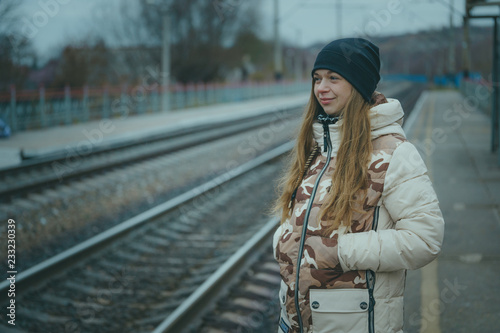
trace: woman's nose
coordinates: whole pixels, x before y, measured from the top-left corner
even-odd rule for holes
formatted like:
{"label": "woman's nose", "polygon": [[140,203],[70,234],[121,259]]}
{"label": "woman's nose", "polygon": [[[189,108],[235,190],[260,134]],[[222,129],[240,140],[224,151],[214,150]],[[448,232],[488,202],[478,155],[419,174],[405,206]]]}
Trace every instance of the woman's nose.
{"label": "woman's nose", "polygon": [[321,81],[318,87],[318,91],[319,91],[323,92],[328,90],[328,86],[326,82],[324,81],[326,80],[321,80]]}

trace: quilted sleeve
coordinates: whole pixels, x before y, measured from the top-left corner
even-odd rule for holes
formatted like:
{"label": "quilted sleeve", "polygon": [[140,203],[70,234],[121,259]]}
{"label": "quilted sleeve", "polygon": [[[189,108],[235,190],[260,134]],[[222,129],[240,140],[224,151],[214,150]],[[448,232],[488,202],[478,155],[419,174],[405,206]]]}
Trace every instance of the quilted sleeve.
{"label": "quilted sleeve", "polygon": [[384,189],[381,200],[395,224],[393,229],[364,232],[365,233],[346,234],[339,238],[338,245],[338,254],[340,263],[344,271],[370,269],[376,271],[392,271],[404,269],[417,269],[431,262],[440,253],[444,232],[444,221],[438,204],[438,200],[427,173],[427,168],[415,147],[408,141],[398,146],[394,152],[386,175]]}

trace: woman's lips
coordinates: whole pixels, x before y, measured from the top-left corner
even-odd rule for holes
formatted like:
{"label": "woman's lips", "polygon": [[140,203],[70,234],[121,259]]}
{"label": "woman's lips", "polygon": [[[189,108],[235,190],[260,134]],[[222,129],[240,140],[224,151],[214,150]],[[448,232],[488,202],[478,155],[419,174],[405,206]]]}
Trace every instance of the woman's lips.
{"label": "woman's lips", "polygon": [[320,98],[320,100],[321,104],[326,105],[331,103],[332,102],[334,98]]}

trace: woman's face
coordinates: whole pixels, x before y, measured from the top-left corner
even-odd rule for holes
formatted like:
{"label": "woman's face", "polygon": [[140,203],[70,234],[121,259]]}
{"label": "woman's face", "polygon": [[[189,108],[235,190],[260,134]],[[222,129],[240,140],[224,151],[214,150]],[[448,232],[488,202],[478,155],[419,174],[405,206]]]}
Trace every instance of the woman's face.
{"label": "woman's face", "polygon": [[320,69],[315,71],[313,75],[314,81],[314,94],[321,106],[328,115],[338,115],[340,111],[344,108],[351,94],[353,88],[351,84],[340,75],[327,69]]}

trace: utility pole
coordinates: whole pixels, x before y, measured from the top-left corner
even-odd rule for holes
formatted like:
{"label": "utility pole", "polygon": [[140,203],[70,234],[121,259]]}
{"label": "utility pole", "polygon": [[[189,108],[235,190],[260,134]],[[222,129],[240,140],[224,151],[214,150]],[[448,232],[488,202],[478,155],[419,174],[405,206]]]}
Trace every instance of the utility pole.
{"label": "utility pole", "polygon": [[300,46],[302,33],[300,29],[297,29],[297,38],[295,54],[295,73],[296,81],[301,81],[302,79],[302,60],[303,62],[302,53],[302,47]]}
{"label": "utility pole", "polygon": [[337,14],[337,28],[338,38],[342,38],[342,0],[337,0],[336,8]]}
{"label": "utility pole", "polygon": [[274,0],[274,54],[275,80],[281,80],[283,73],[282,57],[281,42],[279,32],[279,0]]}
{"label": "utility pole", "polygon": [[163,24],[162,39],[162,65],[161,69],[162,85],[162,89],[161,93],[162,99],[162,111],[168,111],[170,108],[170,91],[169,87],[170,75],[170,65],[171,61],[170,56],[170,50],[171,28],[170,18],[169,13],[166,8],[163,15],[163,19],[162,26]]}
{"label": "utility pole", "polygon": [[463,36],[464,40],[463,45],[463,51],[462,49],[463,54],[462,59],[463,57],[463,74],[466,79],[469,75],[470,67],[470,52],[469,48],[470,48],[469,25],[470,8],[469,4],[469,0],[466,0],[465,7],[465,14],[463,20],[464,27],[463,28]]}
{"label": "utility pole", "polygon": [[450,38],[449,53],[448,68],[448,72],[451,76],[455,74],[455,38],[453,22],[454,2],[454,0],[450,0]]}

